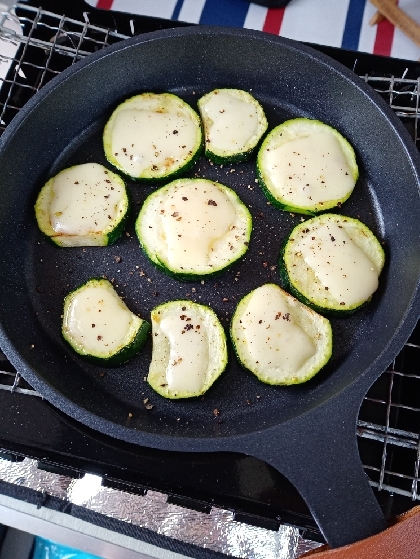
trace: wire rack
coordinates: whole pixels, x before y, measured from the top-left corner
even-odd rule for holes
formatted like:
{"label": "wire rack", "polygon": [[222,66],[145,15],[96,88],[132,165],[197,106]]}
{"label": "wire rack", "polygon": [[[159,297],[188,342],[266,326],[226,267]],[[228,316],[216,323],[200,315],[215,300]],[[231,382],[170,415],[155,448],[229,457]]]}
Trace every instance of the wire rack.
{"label": "wire rack", "polygon": [[[372,485],[380,490],[408,498],[408,502],[420,499],[419,477],[420,457],[420,326],[418,325],[407,344],[395,360],[372,387],[365,399],[360,412],[357,431],[361,458]],[[90,24],[88,12],[83,14],[83,22],[24,4],[16,4],[14,11],[2,13],[0,19],[0,42],[7,44],[10,54],[0,55],[0,132],[2,132],[21,107],[44,85],[63,70],[89,54],[129,36],[113,30]],[[401,77],[367,74],[360,77],[381,95],[404,123],[418,146],[420,141],[418,124],[419,114],[420,78],[408,79],[404,70]],[[38,396],[0,354],[0,388]],[[134,22],[129,20],[129,29],[134,35]]]}

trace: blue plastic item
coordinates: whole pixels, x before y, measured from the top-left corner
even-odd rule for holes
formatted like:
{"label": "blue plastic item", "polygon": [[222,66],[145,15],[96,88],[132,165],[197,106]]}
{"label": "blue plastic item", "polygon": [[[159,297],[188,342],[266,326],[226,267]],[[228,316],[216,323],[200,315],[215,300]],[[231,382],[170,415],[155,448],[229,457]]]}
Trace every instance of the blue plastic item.
{"label": "blue plastic item", "polygon": [[101,559],[100,557],[58,544],[40,537],[35,537],[33,554],[32,555],[32,559]]}

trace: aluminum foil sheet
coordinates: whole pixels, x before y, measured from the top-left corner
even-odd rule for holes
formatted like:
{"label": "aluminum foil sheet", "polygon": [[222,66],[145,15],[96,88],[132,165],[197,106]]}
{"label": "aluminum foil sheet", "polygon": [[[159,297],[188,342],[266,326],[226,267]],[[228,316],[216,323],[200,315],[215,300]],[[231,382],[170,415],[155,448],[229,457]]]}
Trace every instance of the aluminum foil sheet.
{"label": "aluminum foil sheet", "polygon": [[38,469],[36,461],[26,458],[21,462],[13,463],[6,460],[0,459],[0,479],[6,482],[38,491],[42,493],[45,492],[49,495],[63,499],[67,499],[67,491],[73,479],[68,477],[51,473]]}
{"label": "aluminum foil sheet", "polygon": [[38,469],[36,461],[26,458],[22,462],[13,463],[0,459],[0,480],[49,494],[109,517],[152,530],[159,534],[239,558],[254,559],[296,559],[304,552],[316,548],[319,544],[302,538],[297,528],[281,525],[278,531],[272,531],[235,521],[232,512],[214,507],[209,514],[199,512],[168,503],[166,495],[155,491],[149,491],[143,496],[136,495],[102,486],[102,480],[99,476],[88,474],[78,480]]}

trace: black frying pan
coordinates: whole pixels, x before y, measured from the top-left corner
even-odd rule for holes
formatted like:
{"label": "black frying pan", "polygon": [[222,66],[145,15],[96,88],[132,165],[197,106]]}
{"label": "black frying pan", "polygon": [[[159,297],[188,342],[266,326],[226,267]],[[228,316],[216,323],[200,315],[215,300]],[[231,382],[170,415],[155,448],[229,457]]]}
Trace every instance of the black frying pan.
{"label": "black frying pan", "polygon": [[[182,451],[237,451],[261,458],[283,472],[302,493],[329,544],[337,547],[383,530],[385,522],[360,464],[355,437],[356,419],[364,394],[401,348],[417,320],[419,304],[420,236],[419,159],[407,132],[383,102],[355,76],[330,59],[296,43],[252,31],[198,27],[158,32],[126,41],[90,57],[55,79],[27,104],[2,137],[0,149],[0,180],[2,199],[0,206],[0,315],[2,348],[23,376],[53,404],[77,420],[121,440],[162,449]],[[254,214],[254,233],[247,257],[217,280],[188,284],[169,279],[146,262],[134,234],[134,220],[141,204],[153,188],[129,183],[135,209],[125,235],[115,247],[60,250],[42,238],[35,224],[33,206],[40,187],[51,176],[68,165],[90,161],[105,162],[101,145],[101,129],[114,107],[124,99],[140,91],[172,91],[194,105],[200,95],[218,86],[250,89],[265,107],[271,127],[294,115],[317,118],[337,128],[354,144],[362,174],[352,197],[342,208],[344,214],[360,217],[384,242],[388,259],[379,290],[369,307],[348,319],[333,319],[335,346],[332,361],[316,378],[302,386],[279,388],[264,385],[239,367],[232,354],[227,372],[203,398],[192,401],[166,401],[154,393],[145,382],[152,345],[127,365],[106,372],[75,357],[60,338],[60,317],[64,295],[91,276],[108,275],[132,310],[145,316],[161,301],[187,297],[213,306],[226,327],[237,301],[248,291],[268,281],[278,281],[277,260],[281,241],[301,218],[274,210],[266,201],[255,182],[254,161],[226,167],[211,166],[203,158],[190,174],[217,179],[236,190]],[[144,399],[148,398],[154,409],[145,409]]]}

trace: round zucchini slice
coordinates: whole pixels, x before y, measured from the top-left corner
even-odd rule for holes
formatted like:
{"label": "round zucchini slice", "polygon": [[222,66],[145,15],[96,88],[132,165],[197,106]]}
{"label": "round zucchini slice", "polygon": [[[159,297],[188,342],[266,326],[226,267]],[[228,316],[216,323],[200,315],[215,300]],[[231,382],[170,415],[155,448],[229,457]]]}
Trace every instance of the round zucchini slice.
{"label": "round zucchini slice", "polygon": [[172,399],[196,397],[205,393],[226,368],[227,362],[227,350],[226,337],[222,326],[213,310],[206,306],[194,303],[190,301],[179,300],[166,303],[154,308],[151,313],[153,348],[152,359],[147,380],[151,387],[163,397]]}
{"label": "round zucchini slice", "polygon": [[102,278],[92,278],[65,297],[62,327],[62,335],[75,352],[81,356],[99,365],[112,367],[124,363],[141,350],[147,338],[150,328],[150,324],[133,313],[128,308],[118,295],[109,281]]}
{"label": "round zucchini slice", "polygon": [[252,95],[245,91],[236,89],[217,89],[202,97],[197,103],[204,127],[205,137],[205,153],[208,158],[217,163],[237,162],[246,160],[251,156],[267,128],[267,120],[263,109],[257,100]]}
{"label": "round zucchini slice", "polygon": [[277,208],[292,212],[313,215],[341,205],[351,195],[359,175],[355,154],[351,145],[337,130],[319,121],[302,118],[287,121],[273,129],[264,140],[257,157],[257,178],[268,200]]}
{"label": "round zucchini slice", "polygon": [[303,222],[293,229],[282,250],[280,261],[280,272],[290,291],[303,302],[320,312],[339,316],[353,312],[369,301],[378,287],[378,280],[385,261],[385,255],[380,243],[369,228],[357,219],[335,214],[324,214]]}
{"label": "round zucchini slice", "polygon": [[238,359],[243,366],[254,374],[263,382],[273,385],[291,385],[305,382],[314,376],[330,359],[332,351],[332,330],[329,321],[298,301],[275,284],[265,284],[248,294],[239,302],[231,322],[231,338]]}
{"label": "round zucchini slice", "polygon": [[219,183],[201,179],[179,179],[154,192],[145,200],[136,222],[136,232],[142,248],[151,261],[166,273],[180,280],[194,280],[220,273],[245,254],[248,248],[252,226],[251,214],[233,190]]}
{"label": "round zucchini slice", "polygon": [[56,244],[62,247],[89,246],[106,246],[118,239],[123,231],[130,207],[129,198],[124,181],[117,175],[97,163],[87,163],[63,170],[45,184],[39,193],[35,206],[35,214],[39,229]]}
{"label": "round zucchini slice", "polygon": [[132,179],[152,182],[164,179],[174,178],[189,169],[199,157],[203,142],[200,118],[191,107],[177,96],[167,93],[158,94],[152,93],[144,93],[126,100],[114,110],[104,129],[103,140],[105,155],[109,162]]}

